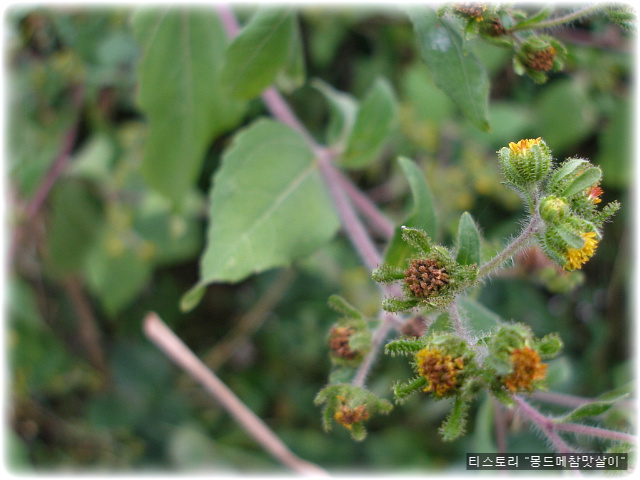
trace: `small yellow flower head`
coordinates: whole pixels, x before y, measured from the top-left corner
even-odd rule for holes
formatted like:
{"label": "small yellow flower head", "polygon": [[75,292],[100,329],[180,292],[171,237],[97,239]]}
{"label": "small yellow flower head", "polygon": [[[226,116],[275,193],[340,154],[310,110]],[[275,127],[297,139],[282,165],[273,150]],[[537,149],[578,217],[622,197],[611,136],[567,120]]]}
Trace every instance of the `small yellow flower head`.
{"label": "small yellow flower head", "polygon": [[578,248],[568,247],[566,254],[566,263],[564,267],[567,270],[581,269],[582,265],[586,263],[594,254],[598,243],[597,234],[594,232],[587,232],[580,235],[584,239],[584,244],[582,248]]}
{"label": "small yellow flower head", "polygon": [[369,411],[367,410],[365,405],[359,405],[354,408],[351,408],[346,405],[346,399],[341,396],[337,396],[341,403],[340,407],[336,411],[334,415],[335,420],[349,430],[351,430],[353,424],[368,420],[370,416]]}
{"label": "small yellow flower head", "polygon": [[508,183],[520,189],[526,190],[531,186],[540,182],[548,175],[551,170],[552,157],[551,152],[542,138],[524,139],[517,142],[510,142],[508,146],[498,151],[500,166],[503,174]]}
{"label": "small yellow flower head", "polygon": [[513,154],[517,154],[524,155],[530,150],[533,145],[540,145],[542,140],[540,136],[536,139],[523,139],[516,143],[512,142],[509,143],[509,148]]}
{"label": "small yellow flower head", "polygon": [[511,373],[506,377],[504,382],[507,389],[514,393],[520,391],[532,391],[534,387],[534,382],[544,379],[546,375],[547,365],[542,363],[538,354],[534,349],[525,346],[520,348],[516,348],[511,355],[510,359],[513,369]]}
{"label": "small yellow flower head", "polygon": [[419,374],[429,382],[424,389],[425,392],[432,392],[441,397],[453,389],[458,385],[458,376],[464,368],[464,361],[462,357],[454,358],[450,355],[443,355],[439,349],[434,347],[430,348],[428,347],[419,351],[416,355],[416,363],[418,367]]}

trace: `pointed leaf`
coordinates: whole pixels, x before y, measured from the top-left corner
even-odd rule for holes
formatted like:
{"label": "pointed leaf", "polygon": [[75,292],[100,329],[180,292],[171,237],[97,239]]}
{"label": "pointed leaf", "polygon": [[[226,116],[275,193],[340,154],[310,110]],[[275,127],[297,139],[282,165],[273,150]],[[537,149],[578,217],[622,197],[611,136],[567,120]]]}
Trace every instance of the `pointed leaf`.
{"label": "pointed leaf", "polygon": [[461,34],[450,21],[444,18],[439,18],[433,10],[425,7],[420,8],[410,7],[407,12],[410,18],[417,37],[419,51],[422,59],[429,67],[436,85],[446,93],[458,106],[473,125],[481,130],[486,131],[490,129],[488,115],[489,81],[487,74],[483,66],[472,52],[466,48]]}
{"label": "pointed leaf", "polygon": [[457,242],[458,244],[458,251],[456,259],[457,263],[464,265],[470,265],[474,264],[478,265],[480,262],[480,239],[478,230],[469,212],[464,212],[461,217],[459,222]]}
{"label": "pointed leaf", "polygon": [[350,95],[346,93],[338,91],[328,84],[316,78],[311,85],[323,94],[329,103],[330,111],[330,115],[329,124],[327,128],[327,143],[330,145],[342,145],[349,136],[352,130],[359,107],[357,101]]}
{"label": "pointed leaf", "polygon": [[312,153],[303,138],[296,132],[281,123],[264,119],[256,122],[238,134],[223,157],[222,164],[215,176],[211,196],[211,206],[207,245],[201,261],[201,284],[216,282],[237,282],[254,273],[285,265],[312,252],[333,237],[339,225],[332,203],[320,176]]}
{"label": "pointed leaf", "polygon": [[583,418],[600,415],[610,409],[613,405],[616,402],[621,398],[627,396],[625,394],[606,400],[596,401],[585,404],[578,407],[568,414],[555,420],[556,423],[574,422]]}
{"label": "pointed leaf", "polygon": [[222,81],[226,91],[236,98],[247,99],[254,98],[274,82],[278,74],[286,64],[295,41],[295,20],[293,12],[290,8],[284,9],[267,7],[259,10],[255,15],[230,44],[228,48],[221,76]]}
{"label": "pointed leaf", "polygon": [[365,167],[375,160],[384,144],[394,122],[396,113],[396,100],[391,85],[385,79],[378,79],[363,100],[357,113],[354,126],[348,138],[346,149],[339,162],[343,167],[356,169]]}
{"label": "pointed leaf", "polygon": [[[404,226],[409,227],[419,228],[425,231],[431,238],[435,238],[437,231],[437,221],[431,192],[422,172],[414,162],[401,156],[398,160],[410,186],[413,202],[411,213],[403,223]],[[403,266],[404,262],[415,250],[402,239],[402,227],[397,227],[385,255],[385,263],[394,266]]]}
{"label": "pointed leaf", "polygon": [[218,86],[219,73],[225,50],[226,36],[215,12],[196,9],[147,9],[137,12],[133,19],[134,31],[144,50],[139,68],[140,76],[139,102],[150,123],[145,154],[141,168],[144,177],[151,186],[172,200],[175,204],[179,204],[197,179],[207,147],[215,136],[235,126],[244,112],[244,104],[229,100]]}

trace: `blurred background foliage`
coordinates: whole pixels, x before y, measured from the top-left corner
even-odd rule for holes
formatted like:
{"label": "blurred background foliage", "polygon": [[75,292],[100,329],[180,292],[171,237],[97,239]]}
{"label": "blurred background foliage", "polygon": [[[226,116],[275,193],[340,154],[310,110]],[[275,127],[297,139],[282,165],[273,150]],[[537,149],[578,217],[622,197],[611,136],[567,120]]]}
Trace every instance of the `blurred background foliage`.
{"label": "blurred background foliage", "polygon": [[[379,293],[343,236],[288,269],[265,272],[235,285],[211,285],[199,307],[184,315],[178,308],[180,298],[198,279],[198,258],[203,247],[209,182],[233,133],[220,136],[209,148],[198,183],[180,212],[145,184],[139,172],[148,128],[137,101],[137,65],[142,51],[131,31],[131,10],[118,8],[52,8],[14,7],[6,12],[7,110],[7,181],[11,246],[5,291],[7,357],[9,368],[5,463],[13,471],[197,470],[213,468],[230,472],[254,473],[281,469],[196,385],[170,364],[140,333],[143,314],[152,309],[300,456],[332,470],[413,472],[462,468],[465,452],[494,450],[491,402],[486,400],[475,403],[467,437],[445,444],[436,433],[448,405],[416,396],[386,417],[372,419],[367,440],[356,444],[342,428],[325,435],[313,397],[326,382],[330,367],[325,335],[338,316],[326,306],[329,295],[339,293],[372,317],[379,311]],[[428,69],[419,59],[410,23],[401,11],[359,7],[336,9],[309,7],[298,11],[308,79],[317,78],[360,99],[379,75],[391,81],[399,103],[399,121],[379,161],[349,175],[396,221],[401,221],[411,194],[395,159],[400,154],[416,160],[424,172],[436,203],[444,243],[452,243],[461,212],[470,211],[491,248],[518,231],[523,212],[519,199],[500,183],[495,150],[521,138],[544,137],[557,159],[582,155],[604,168],[604,203],[618,198],[624,207],[607,228],[597,254],[580,272],[561,277],[533,251],[496,275],[479,291],[476,299],[505,318],[525,322],[540,336],[557,330],[566,344],[562,357],[551,362],[551,390],[590,397],[632,381],[628,284],[632,273],[631,205],[634,41],[626,32],[597,16],[553,32],[568,48],[567,67],[542,86],[514,73],[509,51],[478,41],[472,46],[491,76],[490,133],[477,131],[433,83]],[[322,94],[307,83],[286,97],[306,126],[322,140],[328,114]],[[409,366],[402,359],[382,358],[370,378],[370,390],[388,399],[393,381],[407,376]],[[42,207],[30,217],[28,207],[67,141],[72,156]],[[510,418],[509,451],[547,451],[546,444],[521,421]],[[626,430],[634,420],[628,412],[614,407],[603,421],[604,426]],[[258,99],[249,104],[243,123],[266,113]]]}

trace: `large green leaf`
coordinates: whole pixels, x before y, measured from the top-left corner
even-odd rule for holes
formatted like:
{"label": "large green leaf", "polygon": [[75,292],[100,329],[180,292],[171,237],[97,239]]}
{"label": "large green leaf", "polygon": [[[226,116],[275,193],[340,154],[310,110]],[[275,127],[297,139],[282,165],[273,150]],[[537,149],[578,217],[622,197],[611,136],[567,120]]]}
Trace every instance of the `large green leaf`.
{"label": "large green leaf", "polygon": [[[400,156],[398,160],[403,171],[408,181],[412,195],[413,203],[411,212],[403,223],[404,227],[418,228],[424,230],[431,239],[435,239],[437,232],[437,221],[431,192],[422,172],[418,166],[411,160]],[[411,254],[414,250],[407,242],[402,239],[402,229],[399,225],[396,229],[385,255],[385,263],[394,266],[404,266],[404,262]]]}
{"label": "large green leaf", "polygon": [[225,91],[238,98],[249,99],[257,96],[266,88],[273,83],[279,73],[285,66],[293,54],[296,44],[295,18],[292,9],[283,9],[266,8],[259,10],[228,47],[221,78]]}
{"label": "large green leaf", "polygon": [[486,131],[490,129],[488,114],[489,80],[484,67],[470,50],[464,44],[462,35],[449,20],[438,17],[434,11],[427,7],[411,7],[406,10],[413,25],[417,38],[420,55],[431,71],[435,83],[440,88],[458,105],[472,124],[482,130]]}
{"label": "large green leaf", "polygon": [[215,176],[211,196],[210,219],[206,249],[201,260],[201,275],[200,286],[214,282],[237,282],[254,273],[285,265],[312,252],[333,237],[339,225],[338,219],[332,207],[332,202],[323,184],[312,152],[299,134],[283,124],[271,120],[261,119],[237,135],[232,146],[223,157],[222,164]]}
{"label": "large green leaf", "polygon": [[144,51],[139,68],[140,75],[139,98],[140,104],[150,123],[145,155],[141,169],[145,178],[151,186],[172,200],[175,204],[179,204],[197,179],[206,149],[215,136],[235,126],[244,112],[244,104],[230,99],[219,88],[219,74],[224,57],[226,36],[215,12],[191,8],[187,9],[147,9],[137,12],[133,20],[134,32]]}
{"label": "large green leaf", "polygon": [[396,100],[391,86],[385,79],[378,79],[367,93],[357,112],[354,125],[347,140],[346,149],[340,160],[340,164],[347,168],[362,168],[374,161],[385,142],[395,120],[396,110]]}

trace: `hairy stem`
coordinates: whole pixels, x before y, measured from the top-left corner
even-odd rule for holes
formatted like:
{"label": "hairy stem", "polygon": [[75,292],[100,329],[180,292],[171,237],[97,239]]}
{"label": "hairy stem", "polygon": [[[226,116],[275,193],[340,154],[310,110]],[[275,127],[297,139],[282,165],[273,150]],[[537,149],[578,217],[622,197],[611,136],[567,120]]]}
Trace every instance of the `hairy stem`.
{"label": "hairy stem", "polygon": [[560,453],[574,453],[574,450],[568,446],[560,436],[554,431],[555,425],[552,419],[543,415],[519,396],[513,396],[518,406],[519,412],[525,416],[530,422],[538,427],[546,436],[556,450]]}
{"label": "hairy stem", "polygon": [[472,340],[471,339],[468,327],[464,322],[459,312],[456,301],[454,300],[449,304],[448,311],[450,321],[456,333],[462,338],[468,341]]}
{"label": "hairy stem", "polygon": [[371,349],[360,365],[352,381],[352,385],[361,387],[363,386],[385,340],[394,326],[394,320],[392,315],[387,313],[383,318],[383,322],[375,332],[372,341],[372,345]]}
{"label": "hairy stem", "polygon": [[556,423],[554,427],[558,430],[570,432],[602,438],[604,438],[631,443],[635,443],[637,440],[635,436],[621,432],[606,429],[598,427],[589,426],[580,424],[566,423]]}
{"label": "hairy stem", "polygon": [[346,195],[342,188],[338,179],[339,175],[337,169],[332,165],[330,156],[322,153],[326,150],[318,150],[318,163],[320,171],[330,192],[337,210],[342,221],[343,227],[351,242],[358,252],[362,260],[369,270],[372,270],[379,266],[382,261],[381,256],[366,230],[360,221]]}
{"label": "hairy stem", "polygon": [[292,452],[287,447],[260,418],[255,415],[218,377],[205,366],[187,346],[183,343],[155,313],[150,313],[144,318],[143,327],[145,335],[175,363],[206,388],[209,392],[246,431],[267,451],[277,460],[284,465],[301,474],[319,476],[329,476],[325,470],[314,464],[301,459]]}
{"label": "hairy stem", "polygon": [[521,30],[542,29],[553,27],[569,23],[603,8],[602,4],[595,4],[597,5],[592,5],[563,16],[531,25],[526,25],[520,28],[514,26],[513,31]]}
{"label": "hairy stem", "polygon": [[505,249],[479,268],[478,279],[490,273],[501,266],[505,262],[526,245],[529,240],[542,226],[542,220],[537,215],[532,218],[530,222],[521,234],[510,243]]}

